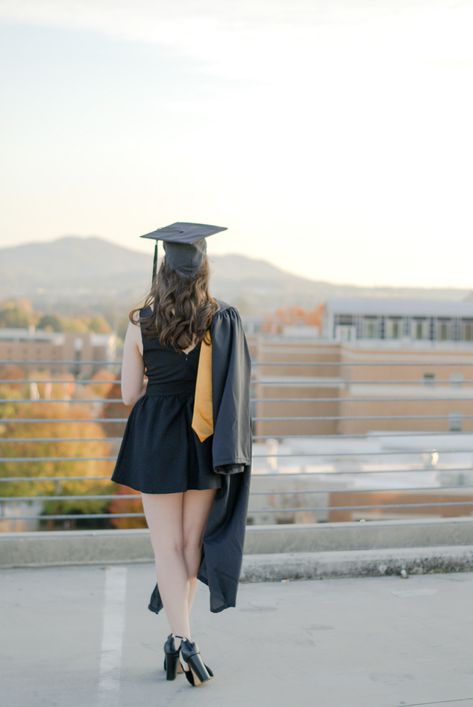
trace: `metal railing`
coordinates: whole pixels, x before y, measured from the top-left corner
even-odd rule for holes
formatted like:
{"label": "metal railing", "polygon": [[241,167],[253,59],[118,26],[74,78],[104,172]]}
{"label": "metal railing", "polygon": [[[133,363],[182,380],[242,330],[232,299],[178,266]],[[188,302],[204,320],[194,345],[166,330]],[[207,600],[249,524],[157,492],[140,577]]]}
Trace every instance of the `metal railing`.
{"label": "metal railing", "polygon": [[[253,472],[249,516],[280,516],[283,522],[299,522],[300,514],[328,514],[334,511],[403,511],[423,509],[459,508],[468,513],[473,501],[466,492],[473,488],[473,434],[462,430],[412,429],[415,424],[457,420],[455,425],[473,420],[473,413],[459,412],[457,406],[472,403],[473,395],[459,395],[473,383],[473,379],[354,379],[348,374],[351,368],[408,367],[455,369],[473,366],[473,360],[447,361],[327,361],[252,361],[252,426],[277,422],[290,424],[330,422],[371,422],[377,424],[362,433],[334,433],[281,431],[265,433],[254,430]],[[37,371],[33,376],[16,379],[0,378],[0,386],[24,386],[18,398],[0,398],[0,521],[40,520],[104,520],[144,518],[144,513],[107,511],[76,513],[57,512],[9,513],[8,507],[20,504],[93,501],[98,503],[139,501],[139,494],[105,492],[101,493],[64,493],[64,485],[76,482],[87,484],[110,482],[110,474],[61,473],[61,465],[73,463],[113,464],[117,454],[24,454],[15,455],[15,445],[35,446],[53,443],[101,443],[105,445],[119,445],[120,434],[97,436],[57,436],[53,435],[32,436],[30,426],[67,424],[126,425],[127,416],[105,417],[103,413],[92,417],[94,408],[123,404],[120,398],[25,398],[25,386],[73,384],[79,389],[100,385],[119,386],[119,380],[41,378]],[[323,406],[346,404],[423,404],[427,407],[425,413],[407,414],[323,414]],[[260,390],[273,387],[316,388],[335,385],[345,392],[340,396],[291,396],[263,397]],[[331,377],[269,378],[260,372],[267,367],[336,369],[341,375]],[[422,387],[428,394],[410,394],[350,397],[346,392],[359,385]],[[72,415],[67,417],[28,416],[20,406],[70,405]],[[459,499],[388,502],[385,495],[417,494],[455,494]],[[363,476],[376,479],[395,474],[397,485],[354,488],[347,479]],[[416,440],[416,446],[400,449],[362,449],[358,442],[372,443],[382,438],[390,442]],[[49,367],[67,366],[77,371],[78,361],[45,361],[29,360],[15,362],[16,366]],[[337,496],[360,496],[377,493],[372,503],[336,503]],[[120,367],[121,361],[80,361],[80,368]],[[284,415],[259,415],[258,406],[288,405]],[[407,422],[408,430],[376,430],[377,426],[393,422]],[[433,403],[456,404],[456,409],[435,413],[430,410]],[[91,406],[89,417],[73,417],[73,406]],[[313,414],[291,414],[290,409],[295,405],[313,406]],[[19,416],[3,418],[2,409],[7,405],[19,406]],[[21,473],[21,465],[41,467],[37,474]],[[11,435],[19,425],[27,426],[25,437]],[[325,497],[325,503],[307,504],[307,497]],[[432,474],[445,477],[441,485],[432,483]],[[304,481],[303,487],[280,486],[294,481]],[[40,493],[41,483],[50,485],[51,493]],[[417,478],[417,486],[402,480],[413,475]],[[31,484],[30,493],[21,493],[21,484]],[[9,484],[16,486],[7,493],[1,493]],[[275,498],[282,499],[284,503],[269,505]],[[309,444],[311,448],[298,447],[295,442]],[[427,477],[423,486],[418,479],[422,476]],[[431,390],[444,389],[444,396]],[[13,362],[0,360],[1,366]],[[283,465],[290,461],[292,470]],[[281,469],[274,472],[274,463]],[[260,507],[258,499],[266,500]],[[272,452],[275,443],[280,448]],[[43,466],[55,465],[53,470]]]}

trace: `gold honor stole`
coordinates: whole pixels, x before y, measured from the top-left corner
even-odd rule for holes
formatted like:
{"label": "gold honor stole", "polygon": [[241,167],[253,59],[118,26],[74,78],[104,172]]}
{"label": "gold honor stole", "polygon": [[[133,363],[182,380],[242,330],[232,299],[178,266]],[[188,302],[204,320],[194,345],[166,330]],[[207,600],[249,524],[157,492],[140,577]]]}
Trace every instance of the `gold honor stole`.
{"label": "gold honor stole", "polygon": [[[207,438],[214,432],[213,419],[212,390],[212,343],[210,330],[207,330],[206,334],[202,340],[201,349],[199,355],[195,392],[192,423],[191,425],[202,443]],[[206,343],[207,333],[210,343]]]}

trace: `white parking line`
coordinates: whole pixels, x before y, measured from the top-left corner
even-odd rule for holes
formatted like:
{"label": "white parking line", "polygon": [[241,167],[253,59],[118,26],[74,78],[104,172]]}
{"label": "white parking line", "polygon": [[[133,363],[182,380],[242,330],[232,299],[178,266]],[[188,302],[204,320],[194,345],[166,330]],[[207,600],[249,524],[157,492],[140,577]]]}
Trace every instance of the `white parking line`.
{"label": "white parking line", "polygon": [[120,675],[122,646],[125,623],[125,614],[124,607],[126,595],[127,573],[127,568],[122,566],[108,566],[105,571],[104,602],[98,692],[97,707],[109,707],[112,703],[116,707],[120,684]]}

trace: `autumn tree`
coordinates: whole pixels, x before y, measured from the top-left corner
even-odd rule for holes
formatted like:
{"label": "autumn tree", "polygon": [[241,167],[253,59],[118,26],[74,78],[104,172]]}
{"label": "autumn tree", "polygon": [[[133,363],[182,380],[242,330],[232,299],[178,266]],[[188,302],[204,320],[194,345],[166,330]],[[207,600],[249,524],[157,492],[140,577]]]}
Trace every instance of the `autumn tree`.
{"label": "autumn tree", "polygon": [[25,299],[20,300],[5,300],[0,305],[0,328],[28,328],[29,326],[34,324],[34,315],[30,301]]}
{"label": "autumn tree", "polygon": [[[90,410],[82,404],[34,401],[26,403],[11,403],[7,410],[2,410],[0,433],[0,456],[7,459],[2,463],[0,477],[10,479],[1,484],[3,496],[17,497],[30,496],[38,497],[49,496],[61,496],[61,498],[44,499],[43,515],[56,514],[87,514],[104,513],[109,499],[87,499],[88,495],[109,494],[115,490],[115,484],[109,480],[112,460],[102,461],[96,458],[111,456],[111,448],[100,425],[91,420]],[[67,496],[85,496],[78,499],[68,499]],[[19,457],[19,462],[12,457]]]}

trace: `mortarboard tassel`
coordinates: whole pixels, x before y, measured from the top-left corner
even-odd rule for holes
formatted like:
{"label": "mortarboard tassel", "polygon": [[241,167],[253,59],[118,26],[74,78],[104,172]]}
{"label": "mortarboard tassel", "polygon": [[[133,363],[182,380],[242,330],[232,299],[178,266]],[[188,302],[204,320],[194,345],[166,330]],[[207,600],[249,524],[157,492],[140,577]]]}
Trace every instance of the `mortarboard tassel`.
{"label": "mortarboard tassel", "polygon": [[[191,425],[198,436],[201,443],[214,432],[213,419],[212,390],[212,340],[208,345],[204,338],[202,341],[198,364],[194,402],[193,416]],[[210,330],[208,332],[210,338]]]}
{"label": "mortarboard tassel", "polygon": [[156,277],[157,268],[158,246],[158,245],[157,241],[155,241],[154,255],[153,262],[153,271],[152,282],[153,284]]}

